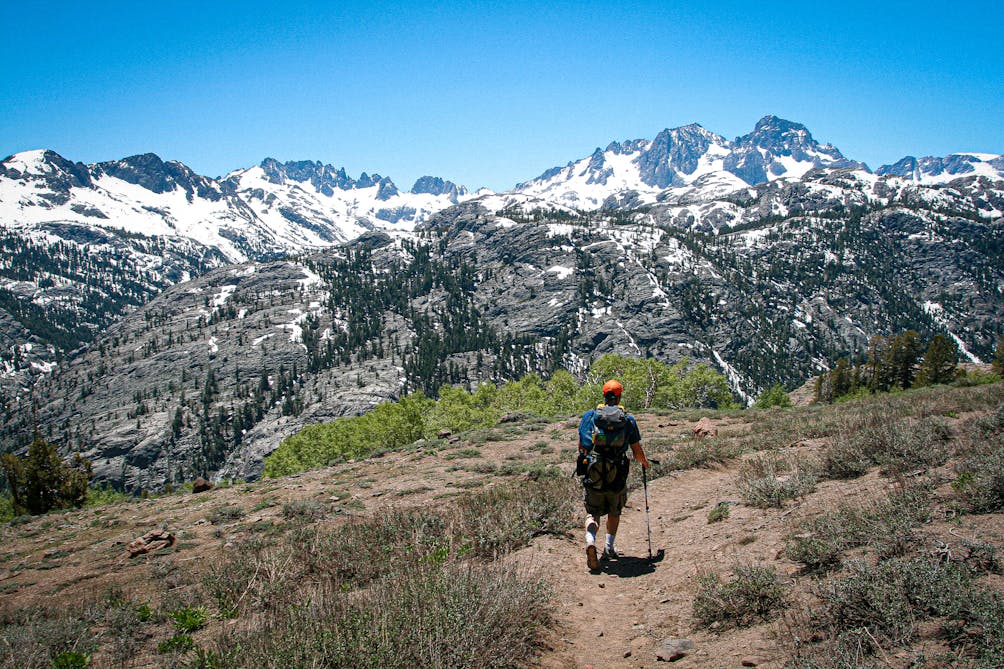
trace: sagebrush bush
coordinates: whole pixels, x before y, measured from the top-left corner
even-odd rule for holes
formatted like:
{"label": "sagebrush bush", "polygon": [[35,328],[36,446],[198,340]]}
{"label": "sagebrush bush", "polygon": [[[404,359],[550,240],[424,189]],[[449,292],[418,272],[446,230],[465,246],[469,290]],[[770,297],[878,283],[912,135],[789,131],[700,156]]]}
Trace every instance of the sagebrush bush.
{"label": "sagebrush bush", "polygon": [[859,439],[850,438],[834,441],[824,449],[821,459],[823,474],[828,478],[838,480],[857,478],[864,475],[874,464],[873,460],[869,453]]}
{"label": "sagebrush bush", "polygon": [[716,573],[698,578],[698,590],[693,603],[694,616],[699,625],[707,627],[717,623],[719,629],[731,627],[744,627],[768,620],[776,613],[788,605],[788,594],[773,568],[754,565],[741,565],[732,570],[732,580],[724,583]]}
{"label": "sagebrush bush", "polygon": [[0,645],[4,650],[0,655],[0,666],[4,669],[51,669],[52,658],[65,654],[68,659],[74,654],[89,655],[96,647],[98,641],[91,627],[99,620],[94,609],[82,608],[75,610],[53,610],[31,607],[0,614]]}
{"label": "sagebrush bush", "polygon": [[918,471],[923,472],[945,463],[950,456],[949,441],[952,433],[943,418],[933,416],[917,419],[900,417],[883,411],[879,411],[866,419],[848,423],[822,452],[822,470],[825,476],[832,479],[846,479],[859,477],[875,466],[880,466],[886,475],[896,475]]}
{"label": "sagebrush bush", "polygon": [[811,463],[802,461],[795,456],[775,453],[760,453],[743,462],[736,477],[735,483],[746,504],[760,508],[781,507],[785,501],[806,495],[814,490],[817,479],[816,467]]}
{"label": "sagebrush bush", "polygon": [[306,591],[299,605],[287,606],[261,618],[254,627],[234,628],[223,633],[210,646],[216,667],[288,667],[309,666],[403,668],[513,667],[525,664],[534,649],[530,642],[549,620],[548,591],[543,579],[518,571],[514,565],[484,565],[469,563],[441,568],[434,565],[414,563],[393,577],[373,583],[363,598],[320,583]]}
{"label": "sagebrush bush", "polygon": [[240,507],[233,505],[227,505],[216,508],[212,511],[208,517],[211,523],[215,525],[229,523],[240,519],[244,517],[245,513]]}
{"label": "sagebrush bush", "polygon": [[918,538],[916,528],[929,518],[930,490],[920,485],[890,494],[887,498],[866,506],[842,505],[835,510],[803,523],[786,540],[785,554],[791,560],[803,563],[809,571],[827,571],[840,566],[843,552],[854,548],[869,547],[881,558],[904,556],[916,547]]}
{"label": "sagebrush bush", "polygon": [[942,638],[950,651],[943,658],[928,657],[932,664],[913,664],[909,666],[945,666],[993,669],[1004,666],[1004,595],[978,585],[967,565],[921,557],[881,560],[876,564],[860,561],[851,562],[843,575],[819,584],[815,591],[821,603],[812,609],[806,619],[789,618],[792,645],[789,666],[805,669],[850,669],[854,667],[888,666],[889,650],[908,646],[917,640],[921,624]]}
{"label": "sagebrush bush", "polygon": [[952,485],[966,509],[974,513],[992,513],[1004,509],[1004,403],[995,410],[971,422],[966,430],[960,452],[960,459],[955,466],[957,477]]}
{"label": "sagebrush bush", "polygon": [[816,592],[824,603],[816,621],[837,635],[852,630],[867,628],[884,648],[907,644],[916,638],[918,623],[932,617],[957,618],[966,617],[973,592],[973,583],[968,571],[958,564],[937,562],[926,558],[898,558],[882,561],[873,566],[860,560],[849,563],[847,576],[829,581]]}
{"label": "sagebrush bush", "polygon": [[296,500],[283,504],[282,511],[283,517],[288,520],[294,520],[306,522],[310,522],[323,519],[328,514],[328,509],[327,505],[320,501],[316,500],[305,499],[303,500]]}

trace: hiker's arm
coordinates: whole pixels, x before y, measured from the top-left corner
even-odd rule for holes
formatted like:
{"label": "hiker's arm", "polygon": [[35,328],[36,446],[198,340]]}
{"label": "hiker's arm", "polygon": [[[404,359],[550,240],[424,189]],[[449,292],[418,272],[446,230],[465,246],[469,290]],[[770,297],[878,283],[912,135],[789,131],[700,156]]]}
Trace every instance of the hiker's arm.
{"label": "hiker's arm", "polygon": [[644,469],[649,468],[649,462],[645,455],[640,442],[637,441],[630,444],[631,449],[634,455],[634,459],[640,463]]}
{"label": "hiker's arm", "polygon": [[579,448],[580,452],[587,453],[592,450],[592,439],[593,419],[594,411],[591,410],[585,413],[581,419],[578,433],[579,435]]}

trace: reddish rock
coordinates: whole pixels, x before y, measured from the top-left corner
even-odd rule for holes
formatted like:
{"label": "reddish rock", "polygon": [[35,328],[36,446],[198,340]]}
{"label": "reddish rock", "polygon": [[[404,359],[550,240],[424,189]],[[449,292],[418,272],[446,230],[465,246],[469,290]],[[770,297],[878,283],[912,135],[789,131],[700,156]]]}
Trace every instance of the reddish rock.
{"label": "reddish rock", "polygon": [[691,431],[695,439],[703,439],[709,437],[714,437],[718,436],[718,431],[716,426],[706,417],[700,419],[694,426]]}
{"label": "reddish rock", "polygon": [[213,483],[207,480],[202,477],[197,477],[193,483],[193,493],[199,493],[208,491],[213,488]]}
{"label": "reddish rock", "polygon": [[148,532],[128,545],[127,550],[130,558],[163,549],[174,545],[175,539],[171,533],[163,530],[156,529]]}

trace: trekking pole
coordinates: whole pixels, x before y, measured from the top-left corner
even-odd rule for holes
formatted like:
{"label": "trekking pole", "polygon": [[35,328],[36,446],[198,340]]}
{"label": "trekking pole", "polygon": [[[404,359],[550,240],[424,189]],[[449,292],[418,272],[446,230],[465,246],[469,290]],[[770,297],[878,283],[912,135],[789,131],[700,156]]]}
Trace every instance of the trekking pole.
{"label": "trekking pole", "polygon": [[[648,544],[649,561],[653,560],[651,540],[651,534],[648,497],[647,490],[647,468],[643,467],[642,469],[644,496],[645,502],[646,524]],[[654,464],[656,465],[660,464],[660,460],[650,459],[648,461],[650,465]]]}
{"label": "trekking pole", "polygon": [[651,534],[649,512],[649,506],[647,490],[647,467],[642,467],[643,477],[643,484],[645,504],[646,522],[648,545],[648,555],[650,561],[653,557],[652,553]]}

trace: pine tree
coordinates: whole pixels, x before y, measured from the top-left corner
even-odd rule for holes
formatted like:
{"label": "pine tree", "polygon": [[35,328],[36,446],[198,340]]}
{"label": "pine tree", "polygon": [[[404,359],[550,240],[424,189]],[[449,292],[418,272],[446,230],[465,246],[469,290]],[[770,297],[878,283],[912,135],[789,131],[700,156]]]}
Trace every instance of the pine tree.
{"label": "pine tree", "polygon": [[924,355],[916,382],[916,386],[924,386],[949,383],[955,378],[957,365],[958,349],[955,343],[950,341],[941,334],[937,334],[933,338]]}

